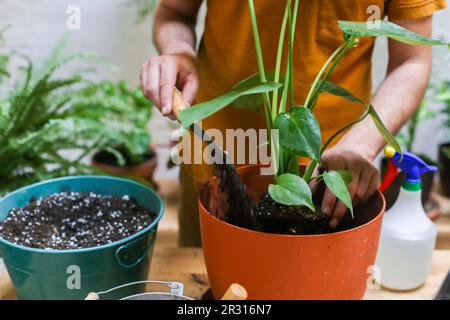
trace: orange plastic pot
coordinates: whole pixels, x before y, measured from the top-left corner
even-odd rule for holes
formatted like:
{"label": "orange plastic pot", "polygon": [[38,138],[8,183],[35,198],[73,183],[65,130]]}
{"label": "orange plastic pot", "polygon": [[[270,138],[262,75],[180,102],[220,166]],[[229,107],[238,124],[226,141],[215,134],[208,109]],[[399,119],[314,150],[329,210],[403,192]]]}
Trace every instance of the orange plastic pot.
{"label": "orange plastic pot", "polygon": [[[204,256],[211,288],[215,297],[220,297],[231,283],[239,283],[245,287],[249,295],[249,299],[362,299],[365,293],[371,268],[375,261],[385,203],[382,193],[376,193],[368,202],[355,208],[355,228],[329,234],[315,235],[281,235],[258,232],[237,227],[224,222],[209,214],[203,203],[199,200],[201,232]],[[267,189],[268,184],[272,182],[273,177],[260,175],[260,166],[249,166],[237,169],[254,201]],[[343,225],[351,220],[351,216],[344,218]]]}

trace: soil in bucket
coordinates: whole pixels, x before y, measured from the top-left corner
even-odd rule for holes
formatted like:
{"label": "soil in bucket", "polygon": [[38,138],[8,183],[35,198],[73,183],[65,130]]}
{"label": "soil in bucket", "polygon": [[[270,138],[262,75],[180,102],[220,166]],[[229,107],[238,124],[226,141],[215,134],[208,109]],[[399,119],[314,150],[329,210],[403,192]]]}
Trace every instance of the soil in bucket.
{"label": "soil in bucket", "polygon": [[152,223],[156,217],[156,214],[141,206],[132,198],[126,195],[122,197],[83,192],[63,192],[50,195],[40,199],[32,199],[28,205],[20,208],[12,209],[5,220],[0,222],[0,237],[10,242],[23,246],[41,249],[65,250],[86,248],[104,245],[126,238],[140,231]]}

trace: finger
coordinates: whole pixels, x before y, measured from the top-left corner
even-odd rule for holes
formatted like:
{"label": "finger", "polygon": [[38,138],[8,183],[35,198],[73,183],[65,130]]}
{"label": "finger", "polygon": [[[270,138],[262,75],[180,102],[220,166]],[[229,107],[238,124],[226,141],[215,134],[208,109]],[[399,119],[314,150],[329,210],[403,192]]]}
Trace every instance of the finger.
{"label": "finger", "polygon": [[356,205],[365,198],[369,188],[370,180],[372,176],[372,174],[371,170],[361,170],[359,176],[357,188],[356,188],[354,197],[353,198],[353,205]]}
{"label": "finger", "polygon": [[[320,183],[316,180],[318,179],[313,179],[309,182],[309,186],[313,194],[316,191],[319,184]],[[319,175],[319,169],[320,168],[316,167],[312,175],[312,177]]]}
{"label": "finger", "polygon": [[184,100],[188,105],[192,105],[194,102],[199,86],[198,80],[196,75],[192,73],[188,75],[187,74],[186,80],[183,86],[182,91],[182,95]]}
{"label": "finger", "polygon": [[148,68],[147,80],[145,88],[145,94],[148,98],[152,100],[156,107],[161,110],[162,105],[160,99],[160,63],[157,61],[151,61]]}
{"label": "finger", "polygon": [[322,212],[328,216],[329,216],[333,213],[335,205],[336,205],[337,198],[335,196],[328,188],[326,188],[324,194],[321,208]]}
{"label": "finger", "polygon": [[161,97],[162,113],[167,116],[172,113],[172,105],[174,88],[176,84],[177,74],[178,71],[175,63],[171,62],[167,62],[161,65],[160,97]]}
{"label": "finger", "polygon": [[145,96],[145,89],[148,77],[148,71],[147,71],[149,64],[149,63],[147,60],[141,67],[140,79],[141,89]]}
{"label": "finger", "polygon": [[379,170],[375,171],[373,175],[371,176],[367,192],[366,193],[362,200],[364,202],[368,201],[378,189],[380,184],[380,175],[378,171]]}
{"label": "finger", "polygon": [[336,205],[329,224],[331,228],[336,228],[339,224],[344,216],[348,209],[346,205],[343,202],[339,201],[338,202]]}
{"label": "finger", "polygon": [[348,188],[349,194],[353,204],[358,203],[360,200],[360,198],[358,198],[357,191],[359,190],[359,186],[362,173],[362,170],[353,168],[352,175],[352,180],[349,185]]}
{"label": "finger", "polygon": [[[341,201],[337,201],[337,202],[331,215],[330,226],[331,228],[335,228],[337,227],[344,216],[348,209],[348,207]],[[353,173],[353,179],[349,186],[348,190],[349,192],[350,197],[353,201],[352,202],[356,201],[360,201],[355,196],[357,191],[359,187],[360,173],[359,175],[357,171]]]}

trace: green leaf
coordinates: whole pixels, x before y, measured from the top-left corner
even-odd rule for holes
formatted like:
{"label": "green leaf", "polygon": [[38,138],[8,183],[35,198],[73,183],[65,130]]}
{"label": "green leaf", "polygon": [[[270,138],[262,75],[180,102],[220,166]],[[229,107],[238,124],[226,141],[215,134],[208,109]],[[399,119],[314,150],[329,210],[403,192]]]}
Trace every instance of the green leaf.
{"label": "green leaf", "polygon": [[391,133],[387,129],[373,106],[367,104],[344,88],[336,84],[329,82],[325,82],[321,90],[326,93],[344,98],[348,100],[359,104],[365,107],[371,116],[378,130],[388,144],[390,144],[397,152],[402,153],[401,147],[397,141]]}
{"label": "green leaf", "polygon": [[389,131],[385,126],[375,109],[372,105],[368,106],[369,110],[368,110],[378,130],[383,137],[389,145],[393,147],[396,151],[402,154],[402,150],[400,145],[395,138]]}
{"label": "green leaf", "polygon": [[320,127],[318,122],[312,111],[307,108],[301,106],[299,107],[293,107],[289,113],[282,113],[278,115],[274,122],[275,128],[279,130],[280,145],[290,153],[299,156],[310,157],[318,161],[320,157],[321,135]]}
{"label": "green leaf", "polygon": [[352,102],[358,103],[364,106],[365,107],[367,107],[367,104],[357,97],[355,96],[346,89],[334,83],[327,81],[326,80],[321,88],[321,91],[332,95],[341,97],[348,100]]}
{"label": "green leaf", "polygon": [[339,27],[346,34],[354,36],[367,36],[372,37],[385,36],[397,41],[412,45],[427,45],[431,46],[436,45],[442,45],[449,46],[448,43],[443,41],[429,38],[410,31],[391,22],[383,20],[379,20],[368,23],[364,22],[338,21]]}
{"label": "green leaf", "polygon": [[[243,96],[236,99],[233,103],[233,107],[241,109],[260,109],[263,105],[263,98],[261,94],[251,94]],[[240,89],[261,84],[260,76],[259,73],[256,73],[241,81],[233,87],[233,90]],[[266,77],[269,82],[274,82],[274,71],[266,72]],[[279,82],[280,83],[284,82],[281,79]]]}
{"label": "green leaf", "polygon": [[329,172],[324,172],[323,177],[325,183],[330,191],[341,201],[348,207],[353,217],[353,210],[352,201],[345,181],[340,173],[335,171],[327,171]]}
{"label": "green leaf", "polygon": [[291,206],[305,206],[309,208],[315,212],[315,209],[312,200],[312,194],[308,184],[300,177],[296,175],[290,174],[283,174],[275,179],[276,184],[271,184],[268,189],[269,193],[273,200],[281,204]]}
{"label": "green leaf", "polygon": [[337,170],[336,172],[339,174],[347,186],[349,185],[353,178],[351,173],[349,171],[345,170]]}
{"label": "green leaf", "polygon": [[268,82],[266,83],[241,87],[209,101],[201,103],[181,111],[180,116],[180,120],[184,128],[189,128],[191,125],[208,117],[219,111],[232,103],[237,99],[242,96],[253,94],[258,94],[270,92],[281,87],[279,83]]}

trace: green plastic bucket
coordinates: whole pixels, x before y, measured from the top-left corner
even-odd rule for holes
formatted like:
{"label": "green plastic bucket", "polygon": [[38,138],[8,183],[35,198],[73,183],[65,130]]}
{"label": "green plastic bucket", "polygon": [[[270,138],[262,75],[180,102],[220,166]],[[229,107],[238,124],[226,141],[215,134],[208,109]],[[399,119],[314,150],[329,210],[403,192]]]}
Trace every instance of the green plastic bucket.
{"label": "green plastic bucket", "polygon": [[[147,279],[158,223],[163,215],[164,207],[162,200],[154,191],[138,183],[125,179],[102,176],[74,176],[45,181],[22,188],[0,199],[0,220],[4,220],[11,209],[27,205],[32,197],[39,198],[52,194],[62,192],[94,192],[99,194],[120,196],[127,195],[134,198],[139,204],[156,213],[157,217],[153,223],[139,232],[129,237],[110,244],[91,248],[72,250],[50,250],[36,249],[17,245],[0,238],[0,252],[3,257],[7,270],[16,290],[19,299],[84,299],[88,293],[102,291],[122,284],[145,280]],[[144,287],[133,287],[131,291],[120,294],[135,294],[144,291]],[[117,299],[112,294],[109,299]]]}

